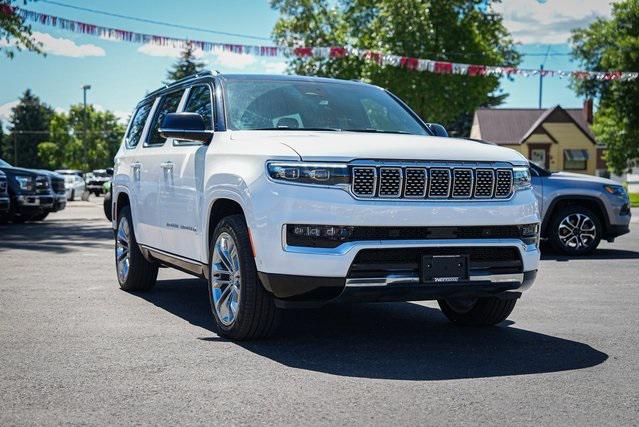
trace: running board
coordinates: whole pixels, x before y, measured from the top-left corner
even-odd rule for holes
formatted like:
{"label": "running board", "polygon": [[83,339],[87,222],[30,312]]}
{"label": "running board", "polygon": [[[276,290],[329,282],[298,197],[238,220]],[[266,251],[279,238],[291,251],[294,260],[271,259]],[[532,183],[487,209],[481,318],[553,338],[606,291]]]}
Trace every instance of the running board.
{"label": "running board", "polygon": [[150,261],[153,260],[165,265],[196,276],[204,279],[208,279],[208,270],[207,266],[197,261],[166,252],[140,244],[139,247],[146,259]]}

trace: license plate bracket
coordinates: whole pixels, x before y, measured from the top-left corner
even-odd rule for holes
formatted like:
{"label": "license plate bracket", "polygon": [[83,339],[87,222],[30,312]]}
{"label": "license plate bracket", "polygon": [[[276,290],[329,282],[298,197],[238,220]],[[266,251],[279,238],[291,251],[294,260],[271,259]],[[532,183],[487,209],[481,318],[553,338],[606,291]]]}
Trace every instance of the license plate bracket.
{"label": "license plate bracket", "polygon": [[469,276],[468,265],[469,267],[468,255],[423,255],[421,262],[421,282],[428,284],[454,284],[458,282],[468,280]]}

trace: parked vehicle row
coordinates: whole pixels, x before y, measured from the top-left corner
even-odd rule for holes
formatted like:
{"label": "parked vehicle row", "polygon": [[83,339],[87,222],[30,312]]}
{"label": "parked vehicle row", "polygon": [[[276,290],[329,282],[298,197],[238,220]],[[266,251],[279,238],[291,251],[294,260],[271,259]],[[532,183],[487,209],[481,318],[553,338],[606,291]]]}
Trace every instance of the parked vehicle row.
{"label": "parked vehicle row", "polygon": [[0,158],[0,170],[4,173],[6,181],[6,192],[8,199],[8,208],[5,212],[0,214],[0,220],[17,222],[34,221],[40,221],[46,218],[49,213],[63,210],[67,203],[64,177],[56,173],[43,170],[34,170],[14,167]]}
{"label": "parked vehicle row", "polygon": [[86,184],[83,175],[82,171],[78,170],[66,169],[59,170],[54,171],[59,174],[64,176],[65,181],[65,185],[67,200],[72,201],[76,199],[76,197],[81,197],[84,201],[88,198],[86,194]]}

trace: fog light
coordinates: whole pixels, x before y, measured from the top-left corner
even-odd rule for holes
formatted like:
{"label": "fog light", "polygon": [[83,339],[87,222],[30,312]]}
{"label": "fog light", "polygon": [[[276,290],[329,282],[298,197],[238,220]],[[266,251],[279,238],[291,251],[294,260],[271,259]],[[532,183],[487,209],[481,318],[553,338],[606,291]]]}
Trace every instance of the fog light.
{"label": "fog light", "polygon": [[286,226],[286,243],[291,246],[318,247],[330,248],[339,246],[343,242],[347,240],[352,236],[353,230],[353,226],[318,225],[297,224]]}
{"label": "fog light", "polygon": [[528,245],[533,244],[537,244],[539,235],[539,223],[534,223],[532,224],[519,225],[520,234],[523,242]]}

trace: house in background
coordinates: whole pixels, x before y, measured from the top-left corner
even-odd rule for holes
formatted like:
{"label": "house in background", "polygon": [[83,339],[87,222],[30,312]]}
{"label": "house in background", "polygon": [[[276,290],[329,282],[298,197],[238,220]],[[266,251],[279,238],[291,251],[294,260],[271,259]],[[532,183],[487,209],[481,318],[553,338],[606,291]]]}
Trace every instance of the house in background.
{"label": "house in background", "polygon": [[519,151],[532,162],[551,171],[568,171],[598,175],[607,175],[607,168],[602,156],[604,147],[598,146],[591,128],[593,113],[591,100],[586,100],[582,109],[565,109],[558,105],[548,109],[498,109],[482,108],[475,111],[470,138],[480,139]]}

